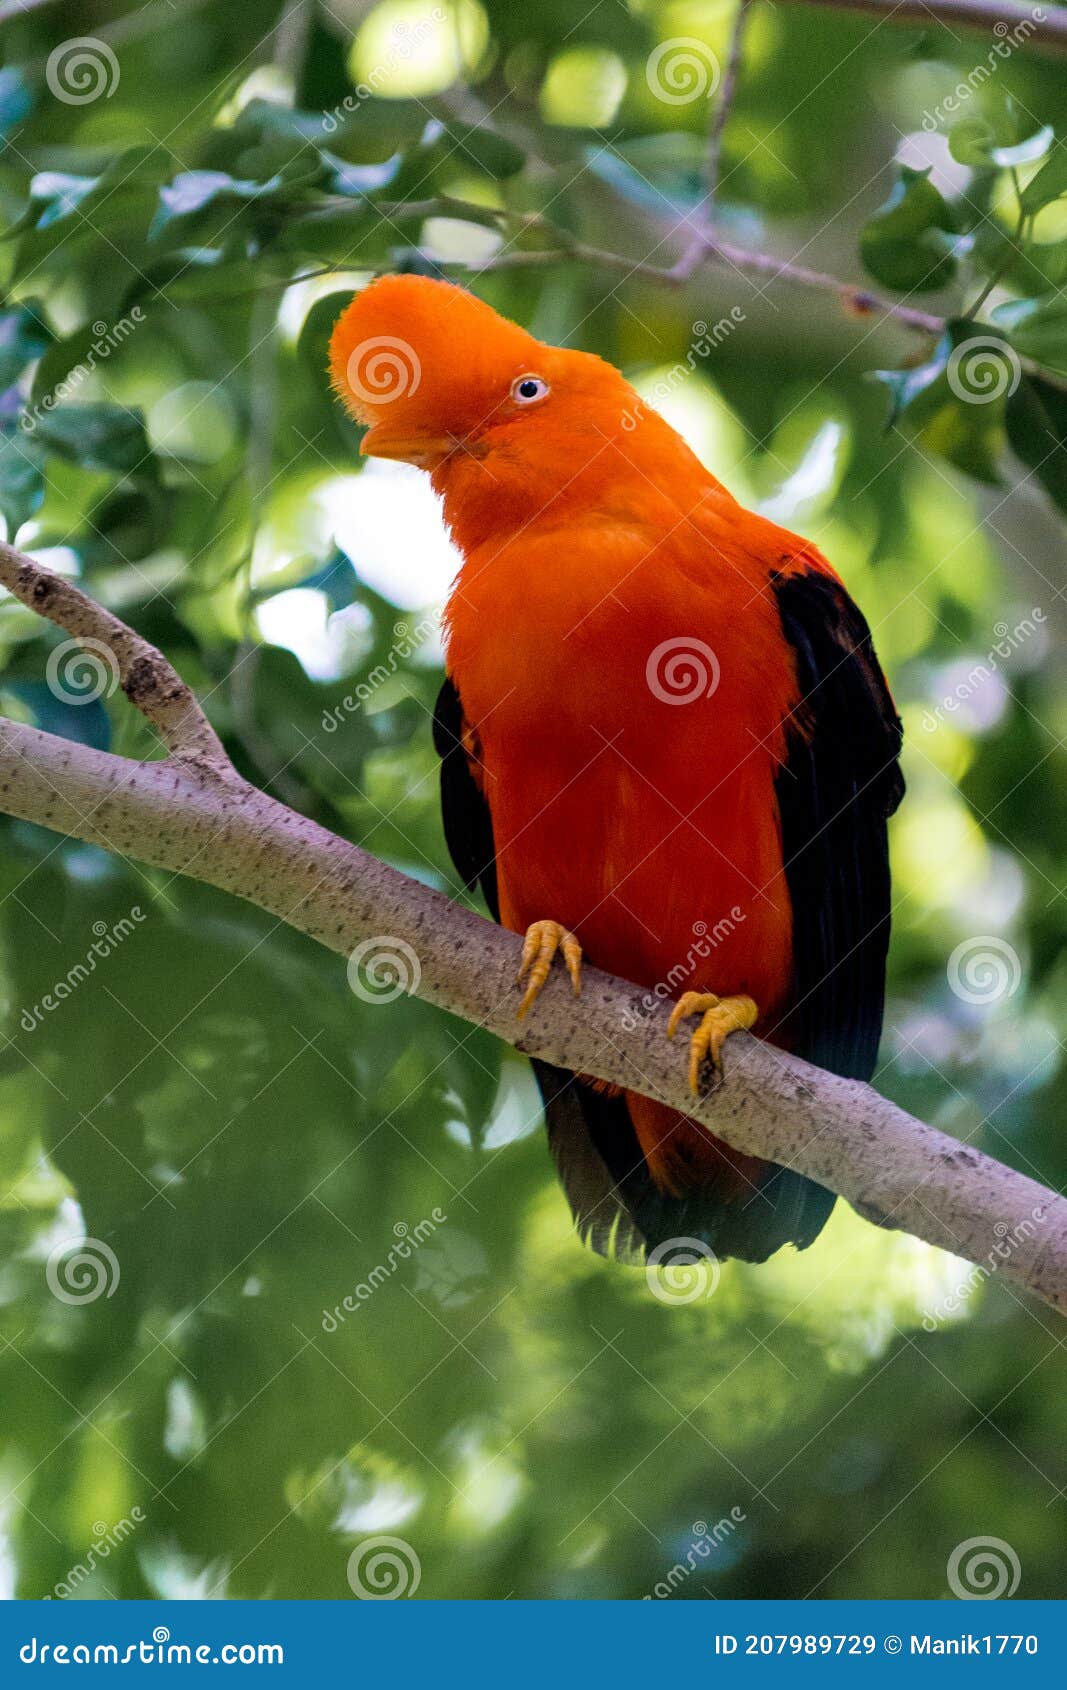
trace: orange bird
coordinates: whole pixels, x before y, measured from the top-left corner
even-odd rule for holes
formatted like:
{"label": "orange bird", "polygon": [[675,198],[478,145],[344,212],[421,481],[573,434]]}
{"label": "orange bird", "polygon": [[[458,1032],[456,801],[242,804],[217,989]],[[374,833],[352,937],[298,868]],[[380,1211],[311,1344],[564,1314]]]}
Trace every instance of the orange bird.
{"label": "orange bird", "polygon": [[[901,798],[900,725],[862,616],[826,559],[807,541],[742,507],[614,368],[594,355],[544,344],[456,285],[404,274],[373,281],[339,318],[331,342],[332,381],[366,431],[361,451],[428,470],[463,561],[447,607],[447,676],[435,714],[446,840],[464,886],[480,884],[493,916],[524,938],[520,1016],[530,1010],[558,952],[578,992],[582,957],[645,988],[647,1002],[673,998],[669,1035],[693,1018],[688,1078],[695,1093],[731,1031],[741,1027],[842,1075],[870,1077],[881,1031],[890,906],[886,821]],[[828,1218],[834,1195],[794,1171],[732,1151],[692,1119],[649,1100],[537,1062],[553,1154],[580,1233],[605,1253],[640,1254],[675,1239],[699,1240],[719,1256],[761,1261],[784,1244],[810,1245]]]}

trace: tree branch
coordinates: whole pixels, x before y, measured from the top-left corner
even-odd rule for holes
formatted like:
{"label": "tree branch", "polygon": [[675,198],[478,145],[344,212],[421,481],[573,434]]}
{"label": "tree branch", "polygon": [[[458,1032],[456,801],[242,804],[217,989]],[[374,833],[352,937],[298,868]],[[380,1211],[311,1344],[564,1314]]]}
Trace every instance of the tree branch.
{"label": "tree branch", "polygon": [[[396,222],[406,216],[422,220],[436,216],[459,218],[491,227],[517,221],[525,230],[537,230],[565,244],[553,248],[515,249],[481,260],[439,260],[431,251],[422,254],[442,272],[479,275],[507,269],[546,268],[568,262],[584,263],[596,269],[622,271],[627,279],[638,278],[672,286],[683,286],[705,262],[834,295],[843,309],[858,319],[881,316],[925,337],[939,338],[948,326],[944,318],[883,297],[866,288],[827,273],[720,240],[708,226],[700,227],[676,263],[665,267],[583,242],[538,213],[514,213],[443,195],[425,200],[381,204],[378,209]],[[1015,353],[1020,369],[1057,390],[1067,392],[1067,378],[1026,355]],[[351,254],[342,265],[323,265],[292,279],[300,282],[359,264]],[[340,198],[320,204],[308,217],[335,216],[338,209],[351,209],[351,202]],[[266,284],[287,287],[291,282]]]}
{"label": "tree branch", "polygon": [[113,670],[127,697],[156,729],[174,758],[199,760],[227,770],[231,767],[222,745],[190,688],[183,682],[166,657],[66,579],[0,541],[0,582],[27,606],[66,631]]}
{"label": "tree branch", "polygon": [[[845,308],[858,317],[881,315],[927,337],[941,335],[945,326],[944,318],[880,297],[869,290],[822,272],[718,239],[708,227],[699,228],[680,259],[672,265],[659,265],[584,242],[539,213],[515,213],[443,195],[424,200],[381,203],[376,209],[389,219],[451,217],[494,227],[517,222],[523,230],[540,232],[561,245],[550,248],[513,250],[481,260],[440,261],[426,254],[441,270],[480,274],[506,269],[548,267],[570,261],[623,272],[628,276],[679,287],[689,280],[694,270],[704,262],[834,294]],[[351,210],[352,201],[339,197],[320,202],[307,220]],[[357,255],[347,258],[344,269],[359,264]],[[326,265],[309,274],[326,274],[333,267]]]}
{"label": "tree branch", "polygon": [[1067,8],[1052,0],[1047,0],[1044,6],[1031,6],[1015,0],[777,0],[783,4],[802,4],[833,10],[854,11],[876,16],[895,24],[905,23],[928,30],[938,21],[945,26],[958,25],[965,28],[991,30],[1001,39],[1021,27],[1020,42],[1058,52],[1067,51]]}
{"label": "tree branch", "polygon": [[[20,723],[0,722],[0,810],[234,893],[343,956],[369,946],[368,966],[398,957],[412,992],[529,1054],[646,1094],[697,1119],[739,1150],[796,1168],[845,1197],[875,1224],[904,1229],[1026,1287],[1055,1308],[1067,1310],[1067,1201],[1028,1178],[914,1119],[865,1085],[838,1078],[743,1034],[729,1040],[727,1081],[714,1094],[694,1101],[687,1089],[684,1058],[667,1039],[664,1006],[645,1011],[641,989],[588,968],[579,999],[554,975],[526,1022],[516,1020],[518,939],[290,810],[237,775],[167,660],[75,588],[8,546],[0,549],[0,581],[77,637],[107,638],[124,668],[125,690],[174,746],[170,758],[143,764],[73,743]],[[144,660],[152,671],[151,685],[128,685],[129,672]]]}

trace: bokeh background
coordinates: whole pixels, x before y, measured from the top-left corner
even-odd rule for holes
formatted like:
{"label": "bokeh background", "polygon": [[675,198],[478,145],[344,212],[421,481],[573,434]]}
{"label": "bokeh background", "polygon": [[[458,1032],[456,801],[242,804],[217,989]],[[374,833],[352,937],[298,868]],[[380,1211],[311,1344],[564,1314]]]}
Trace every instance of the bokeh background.
{"label": "bokeh background", "polygon": [[[818,541],[866,611],[904,717],[909,796],[894,825],[895,907],[888,1016],[877,1086],[912,1111],[1058,1188],[1067,1174],[1061,1079],[1065,1024],[1064,551],[1067,224],[1064,60],[990,34],[761,1],[753,7],[721,167],[719,234],[952,320],[943,343],[820,290],[718,264],[673,289],[640,271],[529,256],[576,239],[662,266],[684,247],[734,8],[718,1],[322,0],[116,4],[1,6],[0,499],[9,538],[72,575],[170,654],[199,691],[243,774],[428,884],[455,889],[440,830],[429,717],[442,672],[436,613],[456,562],[418,472],[358,460],[358,433],[329,394],[324,368],[328,329],[353,288],[384,267],[448,270],[543,337],[596,350],[621,365],[738,496]],[[641,1274],[587,1255],[571,1234],[525,1066],[483,1034],[411,999],[352,992],[344,965],[243,903],[18,822],[0,823],[0,1587],[6,1595],[350,1597],[349,1557],[383,1534],[402,1540],[410,1592],[430,1597],[941,1597],[957,1545],[993,1535],[1017,1558],[1020,1596],[1062,1595],[1067,1420],[1062,1323],[1017,1290],[907,1236],[876,1231],[841,1206],[815,1247],[756,1268],[730,1263],[712,1295],[661,1302]],[[5,596],[0,608],[0,695],[5,713],[135,757],[159,754],[146,724],[59,648],[63,637]],[[994,344],[978,399],[947,384],[950,353],[980,332]],[[677,82],[649,72],[687,43]],[[84,1237],[107,1248],[77,1277]],[[515,220],[547,214],[562,235]]]}

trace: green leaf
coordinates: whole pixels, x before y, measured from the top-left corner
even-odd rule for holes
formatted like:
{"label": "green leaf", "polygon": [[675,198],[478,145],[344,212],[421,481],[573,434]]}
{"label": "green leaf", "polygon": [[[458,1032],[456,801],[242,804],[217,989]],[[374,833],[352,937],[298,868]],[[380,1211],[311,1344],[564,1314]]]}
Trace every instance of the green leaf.
{"label": "green leaf", "polygon": [[951,156],[958,162],[971,168],[991,168],[993,164],[993,154],[996,147],[996,134],[991,125],[982,118],[976,117],[963,120],[952,127],[948,134],[948,145]]}
{"label": "green leaf", "polygon": [[1043,298],[1012,301],[996,308],[992,314],[994,320],[1009,333],[1013,345],[1023,355],[1031,357],[1051,370],[1067,374],[1067,300],[1058,294]]}
{"label": "green leaf", "polygon": [[[663,215],[667,210],[688,210],[700,202],[704,192],[700,169],[701,151],[692,146],[693,137],[648,137],[646,144],[633,146],[628,150],[637,155],[634,163],[614,150],[606,147],[586,149],[585,162],[590,173],[602,180],[621,198],[633,205]],[[669,141],[672,162],[668,162],[659,143]],[[688,165],[679,161],[689,151]]]}
{"label": "green leaf", "polygon": [[53,339],[52,332],[45,321],[42,310],[30,302],[26,302],[0,313],[0,392],[17,381],[28,364],[40,358],[47,350]]}
{"label": "green leaf", "polygon": [[1067,514],[1067,393],[1040,379],[1024,373],[1015,392],[1007,399],[1006,424],[1009,442],[1017,455],[1042,484],[1060,509]]}
{"label": "green leaf", "polygon": [[92,193],[99,183],[100,177],[82,176],[56,171],[39,172],[32,178],[29,191],[30,202],[40,202],[41,209],[34,214],[31,207],[32,220],[37,228],[43,229],[69,215]]}
{"label": "green leaf", "polygon": [[194,216],[220,199],[235,199],[245,202],[275,194],[283,185],[281,177],[276,175],[265,182],[237,179],[222,171],[198,170],[180,173],[172,182],[159,189],[159,207],[149,228],[149,240],[155,240],[176,219]]}
{"label": "green leaf", "polygon": [[8,420],[0,432],[0,507],[7,522],[9,535],[13,537],[21,525],[32,517],[40,507],[44,497],[43,453],[33,439]]}
{"label": "green leaf", "polygon": [[861,236],[861,254],[866,268],[878,281],[900,291],[933,291],[945,285],[955,273],[955,219],[946,201],[929,179],[929,172],[902,167],[900,178],[887,201],[868,222]]}
{"label": "green leaf", "polygon": [[1002,334],[966,319],[950,320],[930,360],[912,370],[873,372],[892,394],[891,425],[903,425],[923,448],[936,454],[977,479],[995,484],[1001,479],[998,462],[1003,440],[1004,400],[1018,382],[1018,362]]}
{"label": "green leaf", "polygon": [[1013,168],[1023,164],[1033,163],[1042,158],[1047,154],[1055,138],[1052,126],[1046,124],[1032,136],[1013,145],[996,147],[991,151],[992,163],[1001,168]]}
{"label": "green leaf", "polygon": [[922,364],[901,370],[876,370],[871,372],[872,378],[882,383],[891,394],[891,408],[888,424],[894,426],[927,389],[944,374],[952,349],[952,337],[946,334],[939,340],[931,358]]}
{"label": "green leaf", "polygon": [[329,192],[355,198],[362,198],[382,188],[392,185],[398,175],[404,160],[404,154],[399,151],[379,163],[350,163],[325,150],[321,156],[332,173],[328,179]]}
{"label": "green leaf", "polygon": [[118,405],[106,403],[60,405],[40,417],[34,437],[42,446],[87,469],[128,473],[147,464],[151,457],[141,413]]}
{"label": "green leaf", "polygon": [[62,243],[66,257],[72,256],[75,240],[93,238],[114,252],[114,238],[101,235],[102,228],[117,232],[120,218],[142,203],[146,218],[154,199],[153,188],[166,169],[166,159],[158,148],[134,147],[116,156],[99,177],[51,171],[41,172],[30,183],[30,201],[23,216],[7,231],[8,236],[19,235],[18,272],[24,272],[42,262]]}
{"label": "green leaf", "polygon": [[455,160],[463,165],[471,165],[493,179],[504,179],[520,173],[525,164],[525,155],[511,140],[488,128],[467,126],[457,123],[447,123],[444,130],[444,138],[449,148],[454,150]]}
{"label": "green leaf", "polygon": [[0,138],[5,137],[28,115],[34,104],[33,96],[19,69],[13,66],[0,69]]}
{"label": "green leaf", "polygon": [[1067,193],[1067,146],[1060,145],[1023,190],[1020,200],[1022,210],[1028,214],[1034,214],[1050,203]]}

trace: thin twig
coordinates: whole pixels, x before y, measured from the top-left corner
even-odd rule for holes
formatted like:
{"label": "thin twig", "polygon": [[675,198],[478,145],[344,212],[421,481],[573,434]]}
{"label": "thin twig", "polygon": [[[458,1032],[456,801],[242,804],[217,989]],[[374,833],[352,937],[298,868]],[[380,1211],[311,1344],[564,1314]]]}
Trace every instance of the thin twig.
{"label": "thin twig", "polygon": [[157,649],[65,578],[6,544],[0,542],[0,582],[26,606],[62,628],[115,675],[128,699],[157,730],[172,757],[230,769],[229,759],[196,698],[169,661]]}
{"label": "thin twig", "polygon": [[718,102],[713,112],[706,149],[704,169],[705,196],[697,210],[700,222],[672,271],[672,279],[680,283],[688,281],[712,246],[711,228],[721,169],[722,140],[736,91],[746,22],[752,0],[738,0]]}
{"label": "thin twig", "polygon": [[717,192],[721,168],[721,154],[724,131],[731,111],[737,86],[745,28],[752,0],[739,0],[731,34],[726,67],[724,72],[718,101],[709,131],[705,162],[705,188],[704,211],[709,221]]}
{"label": "thin twig", "polygon": [[855,11],[878,17],[887,23],[917,25],[927,31],[935,24],[990,30],[1001,40],[1018,31],[1018,43],[1059,52],[1067,51],[1067,8],[1053,0],[1044,8],[1022,4],[1017,0],[777,0],[781,4],[803,4],[831,10]]}

